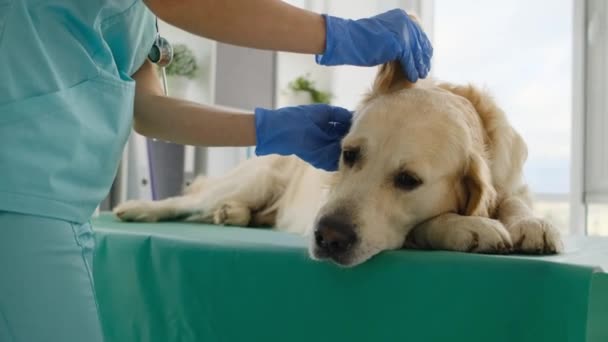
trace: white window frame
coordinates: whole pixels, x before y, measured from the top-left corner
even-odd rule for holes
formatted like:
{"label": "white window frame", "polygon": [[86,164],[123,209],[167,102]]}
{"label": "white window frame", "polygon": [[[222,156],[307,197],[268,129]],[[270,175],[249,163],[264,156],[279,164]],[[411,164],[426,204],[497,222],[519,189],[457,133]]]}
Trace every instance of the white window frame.
{"label": "white window frame", "polygon": [[608,131],[608,65],[605,61],[608,61],[608,4],[603,0],[586,0],[581,2],[578,15],[582,18],[583,26],[580,38],[583,43],[578,48],[585,53],[581,58],[584,64],[582,85],[584,89],[584,113],[582,125],[583,143],[583,165],[581,173],[583,188],[583,200],[585,207],[584,217],[588,219],[588,205],[608,203],[608,139],[606,135]]}
{"label": "white window frame", "polygon": [[587,29],[588,25],[586,12],[587,6],[587,0],[573,0],[573,36],[572,93],[571,161],[570,170],[570,233],[574,235],[585,235],[587,224],[587,207],[585,203],[585,126],[587,113],[586,108],[586,53]]}

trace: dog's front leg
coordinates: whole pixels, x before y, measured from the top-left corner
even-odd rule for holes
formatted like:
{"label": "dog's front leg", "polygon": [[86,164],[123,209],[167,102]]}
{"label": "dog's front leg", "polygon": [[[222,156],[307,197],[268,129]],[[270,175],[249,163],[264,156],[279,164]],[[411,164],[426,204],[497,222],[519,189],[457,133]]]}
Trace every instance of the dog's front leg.
{"label": "dog's front leg", "polygon": [[463,216],[452,213],[446,213],[425,222],[415,227],[408,235],[405,248],[434,249],[468,252],[485,253],[505,253],[511,250],[512,242],[508,232],[500,222],[489,218],[473,216]]}
{"label": "dog's front leg", "polygon": [[[200,201],[198,194],[179,196],[157,201],[133,200],[122,203],[115,208],[113,212],[122,220],[127,221],[153,222],[187,217],[195,213],[199,213]],[[212,221],[213,215],[209,215],[208,221]]]}
{"label": "dog's front leg", "polygon": [[531,254],[554,254],[562,251],[563,245],[559,233],[555,227],[550,223],[534,216],[529,206],[519,197],[509,197],[502,202],[498,208],[498,218],[504,225],[507,229],[514,243],[514,247],[516,252]]}

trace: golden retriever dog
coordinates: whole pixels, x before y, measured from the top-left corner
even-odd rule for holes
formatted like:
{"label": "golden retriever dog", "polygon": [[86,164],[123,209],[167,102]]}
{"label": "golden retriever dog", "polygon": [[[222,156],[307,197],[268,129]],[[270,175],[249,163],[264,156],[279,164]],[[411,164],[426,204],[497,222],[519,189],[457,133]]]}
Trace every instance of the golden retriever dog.
{"label": "golden retriever dog", "polygon": [[249,226],[272,226],[278,230],[303,234],[309,237],[310,256],[315,259],[328,259],[344,267],[360,264],[381,251],[405,248],[450,250],[460,252],[547,254],[557,253],[563,248],[559,234],[550,223],[533,216],[528,189],[523,179],[522,168],[527,156],[527,148],[521,137],[510,125],[505,115],[489,95],[470,85],[462,86],[426,80],[411,84],[405,80],[397,63],[390,63],[381,67],[371,90],[355,111],[351,128],[342,142],[342,153],[338,172],[330,173],[316,169],[295,157],[269,156],[249,159],[224,176],[216,179],[198,178],[181,196],[158,201],[129,201],[117,207],[114,214],[125,221],[153,221],[179,219],[224,225]]}

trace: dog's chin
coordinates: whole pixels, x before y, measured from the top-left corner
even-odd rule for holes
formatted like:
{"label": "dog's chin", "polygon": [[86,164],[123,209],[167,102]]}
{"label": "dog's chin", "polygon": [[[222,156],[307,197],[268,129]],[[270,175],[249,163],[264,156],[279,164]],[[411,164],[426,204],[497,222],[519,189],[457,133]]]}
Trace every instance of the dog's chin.
{"label": "dog's chin", "polygon": [[348,268],[356,266],[370,259],[374,255],[364,256],[358,255],[351,253],[346,254],[342,256],[334,256],[330,257],[314,246],[312,246],[309,250],[310,257],[314,260],[321,261],[329,261],[333,263],[338,266]]}

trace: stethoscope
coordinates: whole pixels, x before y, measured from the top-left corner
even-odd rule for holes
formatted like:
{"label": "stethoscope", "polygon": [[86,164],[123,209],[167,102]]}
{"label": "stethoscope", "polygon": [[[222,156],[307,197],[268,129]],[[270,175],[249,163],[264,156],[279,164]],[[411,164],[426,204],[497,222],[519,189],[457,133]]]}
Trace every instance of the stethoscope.
{"label": "stethoscope", "polygon": [[168,95],[167,79],[165,69],[173,60],[173,49],[171,45],[168,40],[160,36],[158,25],[158,19],[156,19],[156,37],[153,45],[148,55],[148,59],[153,63],[159,66],[161,70],[161,77],[163,85],[165,95]]}
{"label": "stethoscope", "polygon": [[[167,78],[166,76],[165,67],[171,63],[173,59],[173,49],[168,40],[160,36],[158,25],[158,19],[156,19],[156,37],[152,47],[148,55],[149,60],[160,67],[162,83],[165,96],[169,95],[168,94]],[[156,181],[152,166],[150,168],[150,185],[152,193],[152,199],[157,200],[155,181]],[[152,165],[151,148],[151,141],[147,140],[146,142],[148,147],[148,159],[149,165]],[[157,139],[151,139],[154,141]]]}

